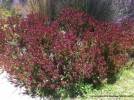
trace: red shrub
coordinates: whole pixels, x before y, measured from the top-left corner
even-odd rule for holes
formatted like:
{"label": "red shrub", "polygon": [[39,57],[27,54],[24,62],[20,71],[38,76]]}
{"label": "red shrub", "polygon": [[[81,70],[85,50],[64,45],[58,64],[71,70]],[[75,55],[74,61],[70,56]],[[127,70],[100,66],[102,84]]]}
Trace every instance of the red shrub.
{"label": "red shrub", "polygon": [[[121,28],[125,33],[126,35],[127,33],[127,38],[126,36],[127,40],[126,42],[129,46],[130,44],[131,46],[132,43],[133,47],[128,50],[127,51],[129,55],[129,57],[133,57],[132,58],[134,57],[134,34],[133,36],[134,32],[134,19],[125,19],[121,20],[120,24],[119,24]],[[131,45],[130,42],[130,40],[131,41]]]}
{"label": "red shrub", "polygon": [[125,31],[128,31],[130,34],[130,32],[134,32],[134,19],[130,19],[126,18],[127,19],[122,19],[120,23],[121,28]]}
{"label": "red shrub", "polygon": [[[8,72],[11,76],[11,81],[18,86],[23,86],[27,89],[37,89],[51,90],[55,90],[68,86],[73,85],[80,81],[90,80],[94,83],[102,82],[103,79],[108,78],[113,75],[117,73],[127,59],[128,57],[125,51],[132,47],[132,42],[133,34],[126,34],[124,30],[120,29],[120,27],[116,24],[105,22],[98,22],[93,18],[86,14],[73,10],[68,9],[61,11],[56,21],[49,24],[49,20],[45,17],[38,14],[32,14],[25,18],[17,19],[13,17],[9,19],[5,24],[8,26],[4,28],[0,28],[1,34],[4,38],[3,49],[5,52],[1,53],[1,59],[5,64],[4,70]],[[35,91],[32,90],[33,96]]]}
{"label": "red shrub", "polygon": [[60,24],[61,28],[63,28],[64,31],[69,31],[70,33],[70,31],[77,35],[78,37],[82,37],[80,36],[83,35],[83,34],[87,29],[91,31],[94,31],[95,25],[99,22],[93,18],[95,17],[90,16],[87,14],[80,12],[76,11],[78,10],[70,9],[66,9],[68,10],[62,10],[57,19],[58,23]]}

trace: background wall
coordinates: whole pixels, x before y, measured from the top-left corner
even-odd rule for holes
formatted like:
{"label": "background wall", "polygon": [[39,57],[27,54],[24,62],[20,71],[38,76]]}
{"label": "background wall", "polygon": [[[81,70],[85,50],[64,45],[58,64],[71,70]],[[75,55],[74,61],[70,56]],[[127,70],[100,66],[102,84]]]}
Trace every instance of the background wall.
{"label": "background wall", "polygon": [[[106,1],[110,2],[112,1],[112,9],[114,9],[114,11],[115,11],[113,16],[112,19],[109,20],[116,22],[119,21],[123,18],[134,18],[134,0],[96,0],[92,0],[93,4],[89,6],[93,6],[88,8],[92,9],[90,8],[92,8],[96,10],[95,6],[96,6],[99,1]],[[18,7],[21,11],[20,11],[22,14],[24,16],[30,12],[31,10],[30,8],[30,10],[25,8],[28,8],[24,5],[28,4],[25,2],[29,1],[27,2],[31,1],[34,2],[32,6],[33,11],[37,11],[35,10],[40,9],[46,13],[49,15],[54,14],[55,8],[57,4],[57,1],[60,2],[64,0],[28,0],[30,1],[26,0],[3,0],[4,2],[7,1],[9,2],[10,1],[12,6],[14,7]],[[79,1],[83,2],[82,0],[77,0],[75,1]],[[65,0],[69,2],[71,1],[69,0]],[[83,0],[86,1],[91,1],[89,0]],[[107,10],[108,9],[104,9],[103,11]],[[2,0],[0,0],[1,3]],[[49,3],[52,2],[52,4]],[[39,3],[42,2],[44,3]],[[53,4],[55,3],[56,5]],[[43,12],[41,12],[43,13],[45,13]],[[105,15],[104,13],[103,15]],[[45,9],[46,8],[48,9]]]}
{"label": "background wall", "polygon": [[120,18],[127,18],[125,17],[130,18],[134,18],[134,0],[113,0],[113,4],[116,9],[114,10],[118,12],[117,13],[114,18],[115,21],[118,21],[122,19]]}

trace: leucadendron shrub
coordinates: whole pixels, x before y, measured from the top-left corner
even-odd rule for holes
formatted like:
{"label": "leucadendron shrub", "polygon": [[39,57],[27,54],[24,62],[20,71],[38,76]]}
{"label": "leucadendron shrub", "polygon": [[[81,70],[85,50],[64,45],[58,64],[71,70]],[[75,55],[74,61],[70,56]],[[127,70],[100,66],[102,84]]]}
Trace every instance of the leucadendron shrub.
{"label": "leucadendron shrub", "polygon": [[[100,22],[94,19],[93,17],[73,9],[65,9],[67,10],[62,10],[55,21],[50,23],[50,19],[39,14],[31,14],[26,17],[28,18],[23,18],[11,17],[6,20],[0,20],[0,36],[3,41],[1,45],[1,50],[0,59],[4,64],[4,69],[10,76],[10,81],[18,87],[25,87],[26,89],[25,93],[30,94],[28,95],[36,96],[36,95],[41,97],[47,95],[47,93],[51,93],[49,95],[58,90],[65,87],[69,87],[74,85],[80,82],[88,82],[94,84],[94,85],[99,84],[105,79],[109,79],[118,72],[128,58],[126,51],[132,47],[133,39],[132,41],[134,35],[125,30],[121,29],[119,25],[117,24],[106,22]],[[3,27],[3,23],[5,24]]]}
{"label": "leucadendron shrub", "polygon": [[[122,19],[120,23],[120,25],[121,29],[122,29],[128,34],[134,34],[134,19],[129,19],[125,18],[127,19]],[[133,47],[129,49],[128,49],[127,53],[128,52],[130,58],[134,58],[134,42],[133,41],[134,37],[130,39],[133,39],[131,40],[133,45]]]}

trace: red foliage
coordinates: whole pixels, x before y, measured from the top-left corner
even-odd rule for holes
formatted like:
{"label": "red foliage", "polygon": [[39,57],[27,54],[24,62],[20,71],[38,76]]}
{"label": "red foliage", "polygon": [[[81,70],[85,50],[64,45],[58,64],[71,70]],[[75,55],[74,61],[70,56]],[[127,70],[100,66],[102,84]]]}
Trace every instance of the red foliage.
{"label": "red foliage", "polygon": [[99,22],[92,17],[88,15],[78,11],[70,9],[62,10],[57,20],[49,24],[49,19],[45,17],[38,14],[30,14],[27,18],[23,18],[19,19],[14,17],[9,19],[6,22],[7,27],[1,28],[2,26],[0,28],[1,35],[4,36],[3,50],[6,51],[1,53],[0,58],[5,64],[4,70],[8,72],[11,76],[12,82],[18,86],[23,86],[27,89],[32,88],[43,88],[52,90],[56,90],[67,86],[73,85],[80,81],[90,80],[94,83],[102,82],[103,79],[108,78],[114,74],[116,74],[123,65],[128,58],[128,56],[126,53],[127,50],[132,47],[132,42],[133,34],[129,34],[124,30],[120,28],[117,24],[106,22]]}

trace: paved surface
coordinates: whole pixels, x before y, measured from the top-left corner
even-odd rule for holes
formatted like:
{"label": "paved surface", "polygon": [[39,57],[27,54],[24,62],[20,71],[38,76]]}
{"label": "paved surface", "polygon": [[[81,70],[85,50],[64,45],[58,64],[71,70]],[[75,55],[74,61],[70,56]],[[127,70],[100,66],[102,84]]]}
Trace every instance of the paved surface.
{"label": "paved surface", "polygon": [[37,99],[34,99],[26,95],[24,95],[22,94],[22,90],[19,89],[14,87],[11,83],[10,85],[10,81],[9,83],[8,81],[5,76],[6,76],[6,73],[2,73],[4,74],[0,74],[0,100],[40,100],[36,98]]}

